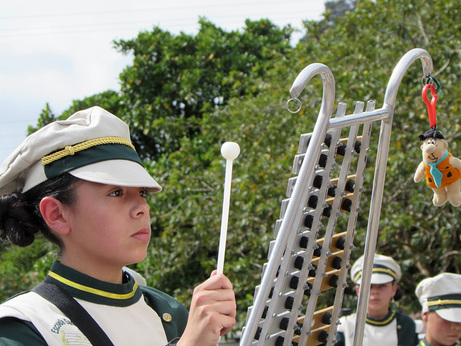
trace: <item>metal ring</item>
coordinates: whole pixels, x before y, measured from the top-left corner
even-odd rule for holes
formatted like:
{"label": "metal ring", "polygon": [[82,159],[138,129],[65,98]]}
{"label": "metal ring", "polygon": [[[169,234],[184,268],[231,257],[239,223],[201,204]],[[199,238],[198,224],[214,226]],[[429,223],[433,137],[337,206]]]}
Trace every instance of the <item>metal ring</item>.
{"label": "metal ring", "polygon": [[[302,102],[297,98],[291,98],[287,101],[286,106],[287,110],[292,113],[295,113],[299,112],[302,107]],[[291,110],[289,106],[289,103],[292,101],[298,102],[299,106],[296,110]]]}
{"label": "metal ring", "polygon": [[428,75],[422,77],[421,80],[422,85],[424,86],[428,84],[432,85],[434,84],[431,78],[430,77],[429,73]]}

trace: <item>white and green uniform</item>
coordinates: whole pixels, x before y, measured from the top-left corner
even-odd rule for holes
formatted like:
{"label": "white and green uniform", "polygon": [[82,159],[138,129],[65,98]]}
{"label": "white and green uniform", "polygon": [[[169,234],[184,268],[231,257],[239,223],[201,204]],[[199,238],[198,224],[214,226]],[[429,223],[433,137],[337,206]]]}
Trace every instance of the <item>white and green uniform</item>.
{"label": "white and green uniform", "polygon": [[[88,312],[104,331],[115,346],[120,345],[164,345],[174,338],[180,337],[185,328],[188,314],[184,306],[173,298],[155,289],[138,285],[130,275],[125,273],[124,284],[114,284],[101,281],[81,273],[55,261],[45,281],[54,283],[69,293]],[[71,321],[54,305],[34,292],[24,292],[8,300],[0,305],[0,345],[10,346],[15,345],[90,345],[89,341]]]}
{"label": "white and green uniform", "polygon": [[[376,346],[380,345],[393,346],[413,346],[417,344],[417,335],[415,331],[415,323],[410,317],[401,313],[391,311],[381,320],[377,320],[367,316],[365,325],[362,346]],[[353,345],[354,331],[355,333],[356,314],[351,314],[340,319],[341,324],[338,326],[337,341],[336,346],[349,346]]]}

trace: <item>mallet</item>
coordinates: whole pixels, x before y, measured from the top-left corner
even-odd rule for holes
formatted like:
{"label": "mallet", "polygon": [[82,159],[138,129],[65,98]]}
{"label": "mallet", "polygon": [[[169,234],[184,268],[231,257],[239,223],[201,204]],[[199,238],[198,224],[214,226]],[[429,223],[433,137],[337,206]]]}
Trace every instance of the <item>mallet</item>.
{"label": "mallet", "polygon": [[232,173],[233,161],[237,158],[240,153],[240,148],[238,144],[234,142],[225,142],[221,148],[221,152],[222,156],[226,159],[226,169],[224,187],[224,193],[222,215],[220,238],[218,255],[217,270],[217,274],[222,274],[223,270],[226,244],[228,221],[230,197],[231,185]]}

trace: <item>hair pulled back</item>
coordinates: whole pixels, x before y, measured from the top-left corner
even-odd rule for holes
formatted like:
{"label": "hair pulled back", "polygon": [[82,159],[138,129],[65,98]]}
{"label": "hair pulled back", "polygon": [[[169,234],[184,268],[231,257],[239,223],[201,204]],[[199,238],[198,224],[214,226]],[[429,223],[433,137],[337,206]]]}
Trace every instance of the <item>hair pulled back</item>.
{"label": "hair pulled back", "polygon": [[76,197],[75,190],[77,183],[81,180],[67,173],[57,177],[47,180],[23,194],[18,191],[8,195],[0,196],[0,241],[6,241],[22,247],[30,245],[35,239],[37,233],[41,232],[46,238],[60,246],[61,246],[59,239],[54,236],[49,229],[40,212],[40,203],[43,198],[47,196],[55,198],[65,205],[72,205],[75,201]]}

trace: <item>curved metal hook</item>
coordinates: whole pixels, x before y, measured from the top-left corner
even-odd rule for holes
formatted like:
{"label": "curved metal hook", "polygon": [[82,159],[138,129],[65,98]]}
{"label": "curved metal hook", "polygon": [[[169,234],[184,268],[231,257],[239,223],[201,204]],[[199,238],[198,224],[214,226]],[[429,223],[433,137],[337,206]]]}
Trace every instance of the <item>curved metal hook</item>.
{"label": "curved metal hook", "polygon": [[419,58],[421,59],[424,77],[429,74],[433,71],[433,64],[432,59],[430,55],[426,50],[419,48],[415,48],[406,53],[400,60],[397,64],[393,71],[388,83],[385,94],[384,99],[384,106],[389,106],[392,114],[395,106],[397,93],[404,75],[412,63]]}
{"label": "curved metal hook", "polygon": [[334,102],[335,98],[335,82],[334,77],[330,69],[326,65],[319,63],[314,63],[309,65],[301,71],[294,81],[290,90],[290,94],[292,99],[297,99],[307,84],[315,75],[320,74],[323,84],[323,94],[319,117],[323,115],[330,117],[333,111]]}

